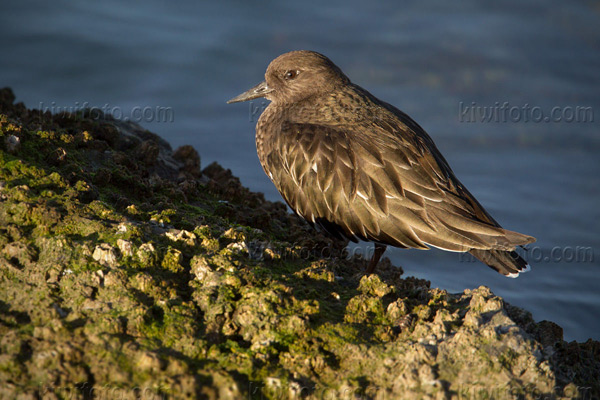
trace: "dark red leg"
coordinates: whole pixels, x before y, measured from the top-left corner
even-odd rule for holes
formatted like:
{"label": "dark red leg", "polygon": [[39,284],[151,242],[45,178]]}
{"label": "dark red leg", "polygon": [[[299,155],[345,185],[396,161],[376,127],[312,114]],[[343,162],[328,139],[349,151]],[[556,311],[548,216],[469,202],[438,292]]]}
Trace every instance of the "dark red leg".
{"label": "dark red leg", "polygon": [[374,253],[368,266],[365,272],[366,275],[369,275],[373,273],[381,257],[384,253],[387,247],[387,246],[379,244],[375,244],[375,246]]}

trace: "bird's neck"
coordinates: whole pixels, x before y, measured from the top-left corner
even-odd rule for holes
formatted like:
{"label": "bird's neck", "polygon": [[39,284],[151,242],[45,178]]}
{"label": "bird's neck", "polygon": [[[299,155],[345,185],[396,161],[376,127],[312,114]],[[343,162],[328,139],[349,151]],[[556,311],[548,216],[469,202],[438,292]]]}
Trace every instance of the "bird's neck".
{"label": "bird's neck", "polygon": [[258,156],[261,164],[267,175],[271,176],[270,171],[267,170],[266,158],[269,153],[274,141],[274,135],[280,134],[280,128],[286,119],[284,115],[276,104],[270,103],[262,113],[258,120],[256,127],[256,134],[255,138]]}

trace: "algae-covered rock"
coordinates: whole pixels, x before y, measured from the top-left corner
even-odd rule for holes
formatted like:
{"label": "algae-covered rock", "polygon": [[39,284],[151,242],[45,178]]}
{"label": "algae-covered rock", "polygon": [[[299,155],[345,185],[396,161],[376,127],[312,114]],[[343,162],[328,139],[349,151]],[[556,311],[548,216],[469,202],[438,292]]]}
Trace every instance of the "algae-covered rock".
{"label": "algae-covered rock", "polygon": [[415,277],[402,277],[402,269],[382,259],[376,275],[362,276],[366,261],[345,253],[345,244],[320,235],[287,211],[284,204],[265,201],[264,196],[244,188],[231,172],[214,163],[200,171],[200,156],[188,145],[174,153],[165,141],[136,125],[89,111],[51,115],[16,104],[10,89],[0,90],[0,398],[121,398],[125,399],[192,398],[226,399],[295,398],[388,399],[405,398],[591,398],[600,394],[599,342],[565,343],[559,326],[548,321],[536,323],[529,313],[507,303],[484,286],[453,295]]}

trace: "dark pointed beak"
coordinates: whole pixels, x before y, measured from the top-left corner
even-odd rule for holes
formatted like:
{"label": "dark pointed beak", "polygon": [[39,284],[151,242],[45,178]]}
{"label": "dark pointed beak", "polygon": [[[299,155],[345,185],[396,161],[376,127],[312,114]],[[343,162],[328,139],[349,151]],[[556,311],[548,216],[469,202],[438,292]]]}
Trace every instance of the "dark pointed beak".
{"label": "dark pointed beak", "polygon": [[274,90],[269,87],[265,81],[264,81],[247,91],[227,101],[227,104],[246,101],[262,97],[263,97]]}

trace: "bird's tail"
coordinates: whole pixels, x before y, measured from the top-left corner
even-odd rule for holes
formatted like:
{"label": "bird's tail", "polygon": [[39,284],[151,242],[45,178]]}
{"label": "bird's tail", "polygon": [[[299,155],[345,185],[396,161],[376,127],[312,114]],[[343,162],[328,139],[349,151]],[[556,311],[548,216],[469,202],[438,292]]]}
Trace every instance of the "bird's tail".
{"label": "bird's tail", "polygon": [[519,273],[529,271],[530,267],[527,263],[516,251],[496,250],[472,249],[468,252],[484,263],[498,272],[508,277],[515,278],[519,276]]}

